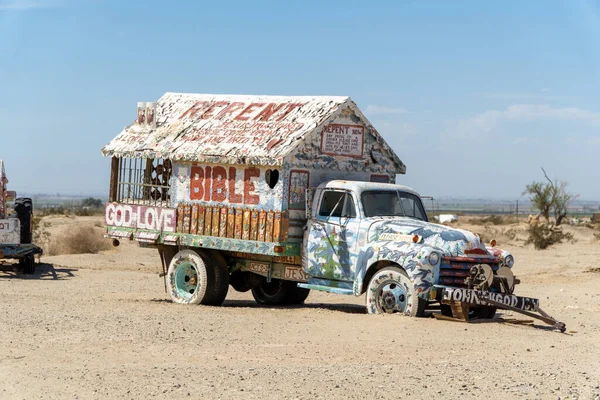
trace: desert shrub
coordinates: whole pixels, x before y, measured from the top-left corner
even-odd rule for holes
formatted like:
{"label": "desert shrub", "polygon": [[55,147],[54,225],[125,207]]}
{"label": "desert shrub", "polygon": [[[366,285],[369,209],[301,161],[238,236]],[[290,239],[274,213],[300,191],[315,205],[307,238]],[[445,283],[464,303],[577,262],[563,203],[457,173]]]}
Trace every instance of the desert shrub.
{"label": "desert shrub", "polygon": [[35,209],[36,214],[44,216],[51,215],[62,215],[65,213],[65,209],[61,206],[55,206],[57,207],[52,206],[54,207],[41,207],[36,210]]}
{"label": "desert shrub", "polygon": [[33,215],[32,221],[33,243],[43,248],[45,248],[49,242],[51,237],[51,233],[47,230],[51,225],[51,223],[43,220],[43,218],[37,215]]}
{"label": "desert shrub", "polygon": [[46,207],[40,208],[35,213],[45,216],[51,215],[78,216],[90,216],[101,215],[105,212],[102,208],[85,206],[77,207],[73,207],[54,206],[50,207]]}
{"label": "desert shrub", "polygon": [[104,209],[100,208],[86,207],[78,207],[70,210],[68,211],[72,214],[78,216],[92,216],[103,215],[104,213]]}
{"label": "desert shrub", "polygon": [[470,222],[475,225],[503,225],[512,223],[517,222],[515,218],[508,216],[494,215],[490,215],[482,218],[475,218]]}
{"label": "desert shrub", "polygon": [[508,229],[505,231],[504,230],[504,235],[510,240],[514,240],[517,238],[517,234],[518,234],[516,229],[512,229]]}
{"label": "desert shrub", "polygon": [[94,215],[94,211],[93,209],[85,208],[75,208],[71,210],[70,209],[70,213],[77,216],[90,216]]}
{"label": "desert shrub", "polygon": [[79,226],[57,237],[53,237],[50,243],[47,254],[51,255],[72,254],[95,254],[99,252],[110,248],[110,244],[103,236],[102,231],[88,225]]}
{"label": "desert shrub", "polygon": [[541,223],[529,225],[527,232],[529,236],[525,244],[533,244],[535,249],[545,249],[554,244],[561,243],[564,239],[574,243],[575,240],[572,234],[563,232],[562,229],[551,224]]}
{"label": "desert shrub", "polygon": [[504,220],[502,216],[498,215],[490,215],[490,216],[483,218],[482,221],[483,223],[493,225],[499,225],[504,224]]}

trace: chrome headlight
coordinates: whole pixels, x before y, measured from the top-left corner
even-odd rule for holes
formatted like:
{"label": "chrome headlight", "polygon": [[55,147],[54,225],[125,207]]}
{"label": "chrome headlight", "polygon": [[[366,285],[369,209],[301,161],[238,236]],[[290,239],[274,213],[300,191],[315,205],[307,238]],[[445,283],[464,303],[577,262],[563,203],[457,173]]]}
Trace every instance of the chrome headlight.
{"label": "chrome headlight", "polygon": [[514,259],[512,255],[509,255],[504,258],[504,263],[507,267],[512,268],[514,264]]}
{"label": "chrome headlight", "polygon": [[440,258],[440,257],[439,253],[435,252],[431,252],[428,257],[428,263],[431,265],[435,265],[439,262]]}

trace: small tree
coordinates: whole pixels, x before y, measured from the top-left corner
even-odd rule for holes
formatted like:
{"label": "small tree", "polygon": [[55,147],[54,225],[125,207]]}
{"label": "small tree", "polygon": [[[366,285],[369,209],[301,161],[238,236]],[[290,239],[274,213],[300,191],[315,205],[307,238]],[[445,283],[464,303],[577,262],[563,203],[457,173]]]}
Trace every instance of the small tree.
{"label": "small tree", "polygon": [[566,190],[567,182],[561,182],[559,183],[555,183],[554,185],[556,189],[556,194],[553,206],[553,209],[556,220],[556,226],[560,225],[567,214],[569,205],[577,196],[567,192]]}
{"label": "small tree", "polygon": [[527,185],[523,195],[530,194],[530,200],[536,209],[540,210],[540,214],[548,221],[552,210],[556,219],[556,226],[560,225],[567,214],[569,204],[577,197],[566,191],[567,182],[552,181],[548,176],[544,168],[541,168],[548,183],[540,182],[534,182]]}
{"label": "small tree", "polygon": [[547,220],[549,220],[550,212],[552,208],[553,200],[553,194],[551,186],[542,182],[534,182],[527,185],[523,195],[530,195],[529,199],[531,201],[535,208],[539,210],[541,215]]}

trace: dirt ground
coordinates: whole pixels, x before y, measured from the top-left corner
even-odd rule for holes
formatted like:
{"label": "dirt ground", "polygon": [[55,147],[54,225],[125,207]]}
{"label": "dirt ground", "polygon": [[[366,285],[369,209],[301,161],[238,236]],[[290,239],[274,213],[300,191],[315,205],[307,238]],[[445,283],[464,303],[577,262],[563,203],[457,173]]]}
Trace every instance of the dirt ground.
{"label": "dirt ground", "polygon": [[[564,243],[541,252],[523,244],[523,224],[485,226],[472,219],[461,220],[458,225],[497,239],[499,244],[515,254],[515,272],[522,281],[515,293],[538,298],[547,312],[568,325],[564,335],[537,320],[533,326],[502,323],[497,320],[468,323],[441,321],[431,318],[413,319],[401,316],[371,316],[364,313],[364,298],[312,292],[304,306],[269,308],[256,306],[250,293],[237,293],[231,288],[223,307],[177,305],[170,302],[158,274],[160,267],[156,251],[127,243],[98,254],[45,256],[35,276],[18,275],[9,264],[0,264],[0,399],[187,398],[229,399],[276,399],[453,398],[600,399],[600,241],[593,236],[594,231],[586,227],[566,227],[577,239],[576,244]],[[81,224],[101,225],[101,219],[52,217],[50,231],[54,238]],[[518,314],[501,313],[504,318],[528,319]]]}

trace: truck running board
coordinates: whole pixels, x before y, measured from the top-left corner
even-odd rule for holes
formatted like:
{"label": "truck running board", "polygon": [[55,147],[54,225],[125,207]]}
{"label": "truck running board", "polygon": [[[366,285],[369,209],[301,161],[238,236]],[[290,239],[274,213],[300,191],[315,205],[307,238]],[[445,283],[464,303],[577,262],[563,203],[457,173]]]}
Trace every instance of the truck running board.
{"label": "truck running board", "polygon": [[315,290],[328,292],[332,293],[349,295],[353,295],[353,290],[351,289],[321,285],[304,283],[298,283],[298,287]]}

